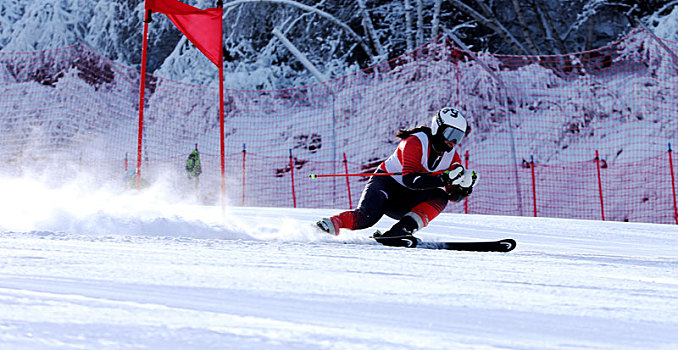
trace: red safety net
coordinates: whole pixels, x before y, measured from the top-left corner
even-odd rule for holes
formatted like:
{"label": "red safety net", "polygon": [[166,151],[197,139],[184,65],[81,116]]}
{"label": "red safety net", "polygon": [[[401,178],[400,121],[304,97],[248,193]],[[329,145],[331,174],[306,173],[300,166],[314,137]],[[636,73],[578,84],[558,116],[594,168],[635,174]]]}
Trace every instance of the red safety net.
{"label": "red safety net", "polygon": [[[309,174],[369,173],[395,150],[398,140],[393,135],[400,129],[429,124],[432,114],[444,105],[457,106],[470,121],[474,130],[458,149],[465,163],[480,174],[479,183],[469,200],[448,205],[446,212],[613,220],[676,224],[675,184],[670,145],[677,142],[678,113],[678,44],[635,31],[617,43],[594,51],[556,56],[509,56],[466,52],[445,41],[433,42],[397,59],[345,77],[300,88],[270,91],[225,89],[226,188],[229,205],[331,208],[343,209],[356,206],[367,177],[348,177],[352,201],[345,176],[310,179]],[[0,53],[0,155],[4,158],[0,171],[6,175],[39,173],[64,182],[85,171],[122,189],[133,187],[137,152],[139,71],[112,62],[80,44],[69,47],[38,52]],[[181,83],[148,74],[146,84],[141,176],[146,184],[165,184],[188,199],[204,204],[220,204],[220,182],[218,88]],[[186,158],[198,146],[203,173],[196,179],[185,176]]]}

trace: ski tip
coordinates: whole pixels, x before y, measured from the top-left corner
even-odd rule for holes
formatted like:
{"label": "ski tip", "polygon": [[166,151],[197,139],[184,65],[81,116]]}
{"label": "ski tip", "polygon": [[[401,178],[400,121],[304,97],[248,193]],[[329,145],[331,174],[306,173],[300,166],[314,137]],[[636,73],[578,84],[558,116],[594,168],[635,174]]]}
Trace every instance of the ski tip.
{"label": "ski tip", "polygon": [[507,238],[509,239],[503,239],[498,242],[503,246],[505,250],[503,251],[508,252],[514,250],[517,244],[515,240],[513,239]]}

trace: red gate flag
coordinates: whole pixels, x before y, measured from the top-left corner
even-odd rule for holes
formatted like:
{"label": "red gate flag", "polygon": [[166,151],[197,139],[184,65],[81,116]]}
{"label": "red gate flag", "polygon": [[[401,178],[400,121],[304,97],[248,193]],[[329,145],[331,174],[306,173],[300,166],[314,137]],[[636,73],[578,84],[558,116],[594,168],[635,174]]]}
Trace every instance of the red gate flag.
{"label": "red gate flag", "polygon": [[196,8],[176,0],[145,0],[145,9],[157,12],[166,14],[170,19],[199,50],[211,61],[219,67],[222,63],[222,20],[223,8],[210,8],[203,10]]}

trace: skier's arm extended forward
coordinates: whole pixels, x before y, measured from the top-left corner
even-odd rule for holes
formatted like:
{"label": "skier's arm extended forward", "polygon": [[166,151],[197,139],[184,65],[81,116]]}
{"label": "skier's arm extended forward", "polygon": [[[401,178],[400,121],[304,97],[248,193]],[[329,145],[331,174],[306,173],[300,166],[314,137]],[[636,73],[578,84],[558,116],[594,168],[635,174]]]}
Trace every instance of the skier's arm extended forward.
{"label": "skier's arm extended forward", "polygon": [[402,179],[404,185],[411,189],[422,190],[444,186],[445,182],[444,177],[439,174],[434,174],[428,173],[421,163],[422,155],[423,151],[421,143],[417,137],[410,137],[402,143]]}

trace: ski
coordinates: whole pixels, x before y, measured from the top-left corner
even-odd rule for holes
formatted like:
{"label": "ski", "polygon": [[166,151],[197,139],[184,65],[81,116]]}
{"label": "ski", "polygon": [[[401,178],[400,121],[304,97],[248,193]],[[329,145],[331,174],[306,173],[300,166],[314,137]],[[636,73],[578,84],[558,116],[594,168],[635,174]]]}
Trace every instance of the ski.
{"label": "ski", "polygon": [[512,239],[505,239],[494,241],[464,242],[441,242],[423,241],[411,235],[392,237],[382,237],[380,232],[378,231],[371,237],[381,244],[388,246],[414,248],[441,250],[469,251],[480,252],[508,252],[515,249],[517,242]]}
{"label": "ski", "polygon": [[496,241],[464,242],[431,242],[419,241],[415,248],[464,251],[485,252],[508,252],[516,248],[516,241],[512,239],[503,239]]}

